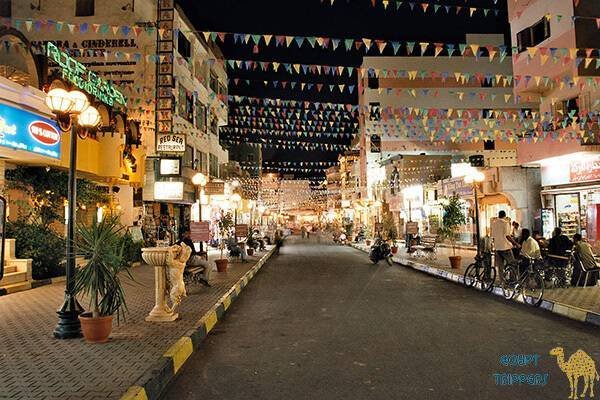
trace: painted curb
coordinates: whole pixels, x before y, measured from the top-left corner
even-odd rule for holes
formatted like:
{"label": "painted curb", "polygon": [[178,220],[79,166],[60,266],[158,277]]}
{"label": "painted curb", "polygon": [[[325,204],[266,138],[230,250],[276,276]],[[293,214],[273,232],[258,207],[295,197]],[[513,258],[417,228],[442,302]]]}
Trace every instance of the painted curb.
{"label": "painted curb", "polygon": [[[539,308],[564,317],[588,324],[600,327],[600,314],[573,306],[549,300],[544,299]],[[412,269],[445,279],[452,282],[460,284],[464,284],[464,277],[453,272],[440,269],[429,265],[423,264],[410,260],[394,257],[394,262],[397,264],[412,268]],[[492,293],[497,296],[504,297],[501,288],[495,287]],[[363,252],[368,252],[367,250],[353,244],[349,246]],[[515,297],[512,301],[523,303],[522,299]]]}
{"label": "painted curb", "polygon": [[134,384],[119,399],[124,400],[158,400],[164,390],[177,374],[188,359],[200,346],[203,341],[214,327],[223,317],[226,311],[265,263],[276,252],[276,247],[273,247],[248,271],[238,281],[214,306],[197,321],[192,329],[170,346],[163,356],[148,368]]}

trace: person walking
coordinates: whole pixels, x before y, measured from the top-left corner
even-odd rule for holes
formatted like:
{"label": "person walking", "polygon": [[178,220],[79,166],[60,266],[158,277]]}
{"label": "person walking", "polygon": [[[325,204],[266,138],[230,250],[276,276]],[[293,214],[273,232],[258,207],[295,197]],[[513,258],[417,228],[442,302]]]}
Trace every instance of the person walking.
{"label": "person walking", "polygon": [[517,245],[517,244],[512,237],[511,226],[509,222],[506,218],[506,212],[502,210],[498,213],[498,218],[492,221],[491,226],[491,235],[494,242],[495,252],[495,263],[499,276],[503,279],[504,266],[507,264],[515,264],[515,259],[512,250],[513,246]]}

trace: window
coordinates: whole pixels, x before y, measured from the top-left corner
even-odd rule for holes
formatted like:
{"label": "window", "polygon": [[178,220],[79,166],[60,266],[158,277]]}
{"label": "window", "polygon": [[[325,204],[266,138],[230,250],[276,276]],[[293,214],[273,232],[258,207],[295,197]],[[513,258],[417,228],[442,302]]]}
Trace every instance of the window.
{"label": "window", "polygon": [[484,150],[495,150],[495,141],[493,140],[485,140],[484,143]]}
{"label": "window", "polygon": [[199,166],[198,164],[197,170],[205,174],[209,173],[208,172],[207,163],[207,153],[202,152],[200,151],[196,151],[196,155],[198,160]]}
{"label": "window", "polygon": [[11,0],[0,0],[0,17],[9,18],[13,17],[12,16],[12,11]]}
{"label": "window", "polygon": [[216,136],[218,136],[219,132],[218,131],[218,117],[213,113],[211,113],[210,126],[211,133],[215,135]]}
{"label": "window", "polygon": [[206,115],[207,113],[206,108],[202,102],[198,101],[196,103],[196,128],[203,132],[204,133],[206,133]]}
{"label": "window", "polygon": [[529,47],[533,47],[539,44],[551,36],[550,28],[550,24],[549,20],[545,17],[533,25],[517,33],[517,41],[518,51],[521,52],[525,51]]}
{"label": "window", "polygon": [[255,160],[254,155],[255,154],[248,154],[247,157],[247,161],[250,163],[254,163]]}
{"label": "window", "polygon": [[194,113],[194,103],[193,94],[186,89],[182,84],[179,84],[178,112],[181,117],[185,119],[191,123],[193,123]]}
{"label": "window", "polygon": [[76,5],[75,16],[93,16],[94,14],[94,0],[76,0]]}
{"label": "window", "polygon": [[185,58],[189,59],[191,56],[191,43],[181,31],[179,31],[178,34],[177,42],[178,44],[177,48],[180,55]]}
{"label": "window", "polygon": [[215,178],[219,178],[219,165],[217,156],[213,155],[214,154],[209,154],[209,164],[210,162],[209,169],[209,174],[210,176]]}
{"label": "window", "polygon": [[183,161],[183,166],[189,168],[193,168],[194,156],[194,149],[192,146],[186,145],[186,150],[184,154]]}
{"label": "window", "polygon": [[368,77],[368,88],[371,89],[379,89],[379,78],[375,77]]}
{"label": "window", "polygon": [[210,78],[210,88],[214,93],[218,94],[219,88],[219,84],[218,77],[215,73],[211,71]]}

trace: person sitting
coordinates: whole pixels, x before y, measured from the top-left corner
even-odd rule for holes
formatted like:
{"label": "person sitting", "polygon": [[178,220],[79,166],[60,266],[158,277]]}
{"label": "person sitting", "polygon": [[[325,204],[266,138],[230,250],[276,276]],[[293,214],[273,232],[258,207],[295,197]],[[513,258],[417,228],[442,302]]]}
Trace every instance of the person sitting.
{"label": "person sitting", "polygon": [[229,256],[232,257],[240,257],[240,258],[243,263],[247,263],[248,262],[246,258],[246,253],[245,249],[240,246],[237,241],[235,237],[232,236],[227,239],[226,245],[229,251]]}
{"label": "person sitting", "polygon": [[265,250],[265,240],[263,239],[261,234],[259,230],[257,229],[256,228],[253,232],[253,237],[259,244],[259,250]]}
{"label": "person sitting", "polygon": [[521,256],[528,257],[533,259],[537,259],[541,258],[541,252],[540,247],[538,243],[531,235],[529,229],[523,228],[521,231],[521,250],[520,252]]}
{"label": "person sitting", "polygon": [[[580,275],[584,273],[581,266],[587,270],[597,268],[597,264],[591,246],[588,242],[584,241],[581,234],[578,233],[573,236],[574,245],[573,250],[575,257],[581,264],[581,265],[577,262],[575,263],[573,272],[572,281],[571,281],[574,287],[580,279]],[[592,277],[592,282],[588,282],[592,285],[596,284],[594,275]],[[583,285],[587,284],[585,281]]]}
{"label": "person sitting", "polygon": [[190,247],[192,251],[191,255],[187,262],[186,266],[186,270],[189,270],[193,268],[203,268],[201,275],[200,281],[207,286],[210,286],[209,282],[212,268],[210,268],[207,258],[207,253],[203,253],[202,243],[200,243],[200,250],[198,251],[196,250],[195,245],[191,238],[191,231],[187,229],[183,231],[182,239],[177,243],[179,244],[183,243]]}
{"label": "person sitting", "polygon": [[556,227],[552,233],[552,237],[549,241],[548,246],[548,254],[553,255],[564,257],[567,255],[567,251],[573,249],[573,243],[567,236],[562,233],[562,229],[560,227]]}

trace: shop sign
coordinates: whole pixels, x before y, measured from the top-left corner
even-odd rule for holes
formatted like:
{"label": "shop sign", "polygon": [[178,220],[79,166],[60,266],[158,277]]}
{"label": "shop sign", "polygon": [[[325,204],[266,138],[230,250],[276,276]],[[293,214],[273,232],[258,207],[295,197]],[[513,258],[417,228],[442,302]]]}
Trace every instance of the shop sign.
{"label": "shop sign", "polygon": [[157,152],[179,152],[184,153],[186,150],[186,136],[183,134],[157,134]]}
{"label": "shop sign", "polygon": [[53,42],[48,42],[46,46],[47,50],[47,57],[56,63],[62,69],[62,78],[72,83],[80,89],[90,94],[109,106],[113,106],[116,103],[126,106],[126,98],[121,92],[112,85],[103,79],[99,77],[97,73],[89,70],[81,63],[61,50]]}
{"label": "shop sign", "polygon": [[199,222],[191,222],[190,227],[191,238],[193,242],[208,242],[210,239],[210,226],[209,222],[205,221]]}
{"label": "shop sign", "polygon": [[57,125],[53,120],[42,117],[36,114],[7,105],[0,104],[0,145],[3,146],[51,157],[56,159],[60,159],[60,141],[61,137],[59,129]]}
{"label": "shop sign", "polygon": [[159,162],[159,172],[161,176],[181,176],[181,158],[161,158]]}
{"label": "shop sign", "polygon": [[406,234],[409,234],[414,235],[418,234],[418,223],[416,222],[407,222],[406,225]]}
{"label": "shop sign", "polygon": [[377,135],[378,134],[374,134],[372,135],[371,136],[371,153],[381,153],[381,136]]}
{"label": "shop sign", "polygon": [[184,182],[155,182],[154,189],[154,196],[155,200],[183,200],[184,196]]}
{"label": "shop sign", "polygon": [[212,181],[213,182],[208,182],[206,186],[204,187],[204,191],[205,195],[209,196],[214,195],[224,195],[225,191],[225,184],[224,182]]}
{"label": "shop sign", "polygon": [[573,183],[586,182],[600,180],[600,157],[593,158],[583,158],[578,160],[574,160],[570,162],[570,182]]}
{"label": "shop sign", "polygon": [[239,238],[243,237],[247,237],[248,235],[249,230],[248,225],[244,224],[237,224],[239,225],[235,225],[235,236]]}

